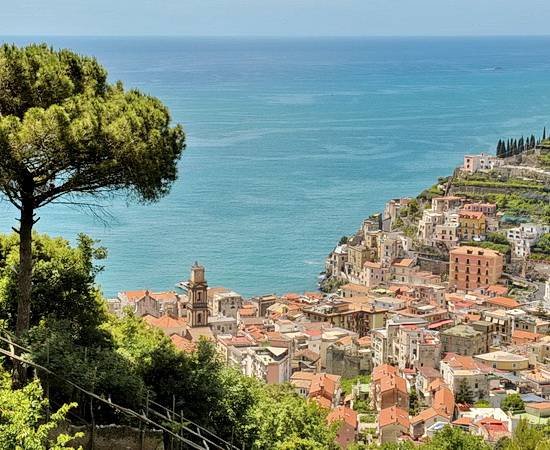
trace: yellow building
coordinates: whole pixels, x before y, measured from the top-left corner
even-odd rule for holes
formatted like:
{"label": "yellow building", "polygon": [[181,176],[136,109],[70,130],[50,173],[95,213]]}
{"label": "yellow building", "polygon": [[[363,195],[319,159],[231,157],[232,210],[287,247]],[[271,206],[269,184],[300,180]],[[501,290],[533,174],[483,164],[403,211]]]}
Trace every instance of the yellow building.
{"label": "yellow building", "polygon": [[503,351],[496,351],[494,352],[487,353],[474,356],[474,359],[487,365],[495,369],[511,372],[515,372],[525,370],[529,368],[529,359],[524,356]]}
{"label": "yellow building", "polygon": [[486,232],[486,218],[483,212],[477,211],[469,211],[462,209],[459,213],[459,226],[458,230],[460,239],[465,240],[471,240],[485,236]]}

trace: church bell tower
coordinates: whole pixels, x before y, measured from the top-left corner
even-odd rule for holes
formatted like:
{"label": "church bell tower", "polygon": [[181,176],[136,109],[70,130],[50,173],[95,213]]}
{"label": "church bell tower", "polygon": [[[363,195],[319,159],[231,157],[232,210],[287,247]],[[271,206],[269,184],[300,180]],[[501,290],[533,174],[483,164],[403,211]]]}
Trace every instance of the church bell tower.
{"label": "church bell tower", "polygon": [[204,267],[195,262],[191,269],[191,275],[188,286],[188,291],[187,316],[189,327],[204,327],[208,326],[208,317],[209,313],[207,299],[207,283],[205,277],[205,271]]}

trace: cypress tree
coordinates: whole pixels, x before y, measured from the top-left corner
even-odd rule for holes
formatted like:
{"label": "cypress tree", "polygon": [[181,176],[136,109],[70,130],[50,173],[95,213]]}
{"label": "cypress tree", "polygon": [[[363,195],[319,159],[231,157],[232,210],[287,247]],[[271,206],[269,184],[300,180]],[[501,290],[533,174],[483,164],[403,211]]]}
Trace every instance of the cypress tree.
{"label": "cypress tree", "polygon": [[546,127],[544,127],[543,132],[542,139],[543,141],[546,140]]}
{"label": "cypress tree", "polygon": [[518,146],[518,153],[520,153],[524,151],[525,149],[524,137],[522,136],[520,139]]}

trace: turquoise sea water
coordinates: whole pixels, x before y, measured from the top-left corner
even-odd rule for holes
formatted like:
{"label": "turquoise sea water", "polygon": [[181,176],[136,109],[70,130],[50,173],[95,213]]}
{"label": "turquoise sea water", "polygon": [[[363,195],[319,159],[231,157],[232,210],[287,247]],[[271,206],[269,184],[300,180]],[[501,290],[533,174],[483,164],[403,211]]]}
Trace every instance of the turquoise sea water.
{"label": "turquoise sea water", "polygon": [[[279,39],[103,38],[3,38],[19,44],[44,41],[56,47],[69,47],[96,56],[108,69],[112,78],[160,97],[170,108],[175,120],[185,125],[189,146],[181,161],[180,176],[170,195],[156,205],[142,206],[116,201],[108,209],[114,218],[108,227],[83,212],[58,206],[43,211],[37,230],[73,239],[79,231],[100,239],[110,252],[106,271],[98,278],[108,296],[125,289],[171,289],[177,281],[187,278],[190,265],[196,260],[206,265],[209,284],[227,286],[246,295],[314,289],[323,260],[340,236],[354,231],[366,215],[381,209],[388,198],[416,194],[439,176],[449,174],[465,152],[492,151],[498,138],[538,132],[550,124],[550,38]],[[0,204],[0,231],[9,231],[17,214],[5,204]]]}

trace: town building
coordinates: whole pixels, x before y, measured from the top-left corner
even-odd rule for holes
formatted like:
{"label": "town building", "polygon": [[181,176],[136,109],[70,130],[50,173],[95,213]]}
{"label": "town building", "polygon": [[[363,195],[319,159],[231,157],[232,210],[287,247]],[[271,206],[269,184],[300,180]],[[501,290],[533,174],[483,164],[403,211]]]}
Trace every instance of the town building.
{"label": "town building", "polygon": [[462,170],[466,172],[471,174],[475,173],[479,171],[488,171],[492,170],[500,165],[501,161],[496,156],[482,153],[477,155],[465,155]]}
{"label": "town building", "polygon": [[453,353],[465,356],[471,356],[486,352],[487,348],[487,337],[481,332],[475,330],[472,326],[464,324],[459,324],[452,328],[445,330],[440,333],[441,347],[443,353]]}
{"label": "town building", "polygon": [[288,349],[277,347],[253,347],[248,349],[244,359],[244,374],[248,376],[253,376],[269,384],[280,384],[289,381],[291,374],[291,367]]}
{"label": "town building", "polygon": [[462,240],[468,241],[484,239],[486,234],[486,218],[483,212],[477,211],[463,210],[459,210],[458,219],[459,224],[458,233],[458,237]]}
{"label": "town building", "polygon": [[485,398],[489,395],[489,375],[493,370],[479,361],[475,361],[471,356],[464,356],[452,353],[448,353],[440,363],[440,369],[444,383],[448,386],[455,395],[459,391],[462,384],[466,383],[472,393],[474,401]]}
{"label": "town building", "polygon": [[475,289],[480,287],[498,283],[503,271],[503,256],[498,252],[490,249],[468,246],[462,246],[452,249],[450,254],[449,283],[456,288],[464,290]]}

